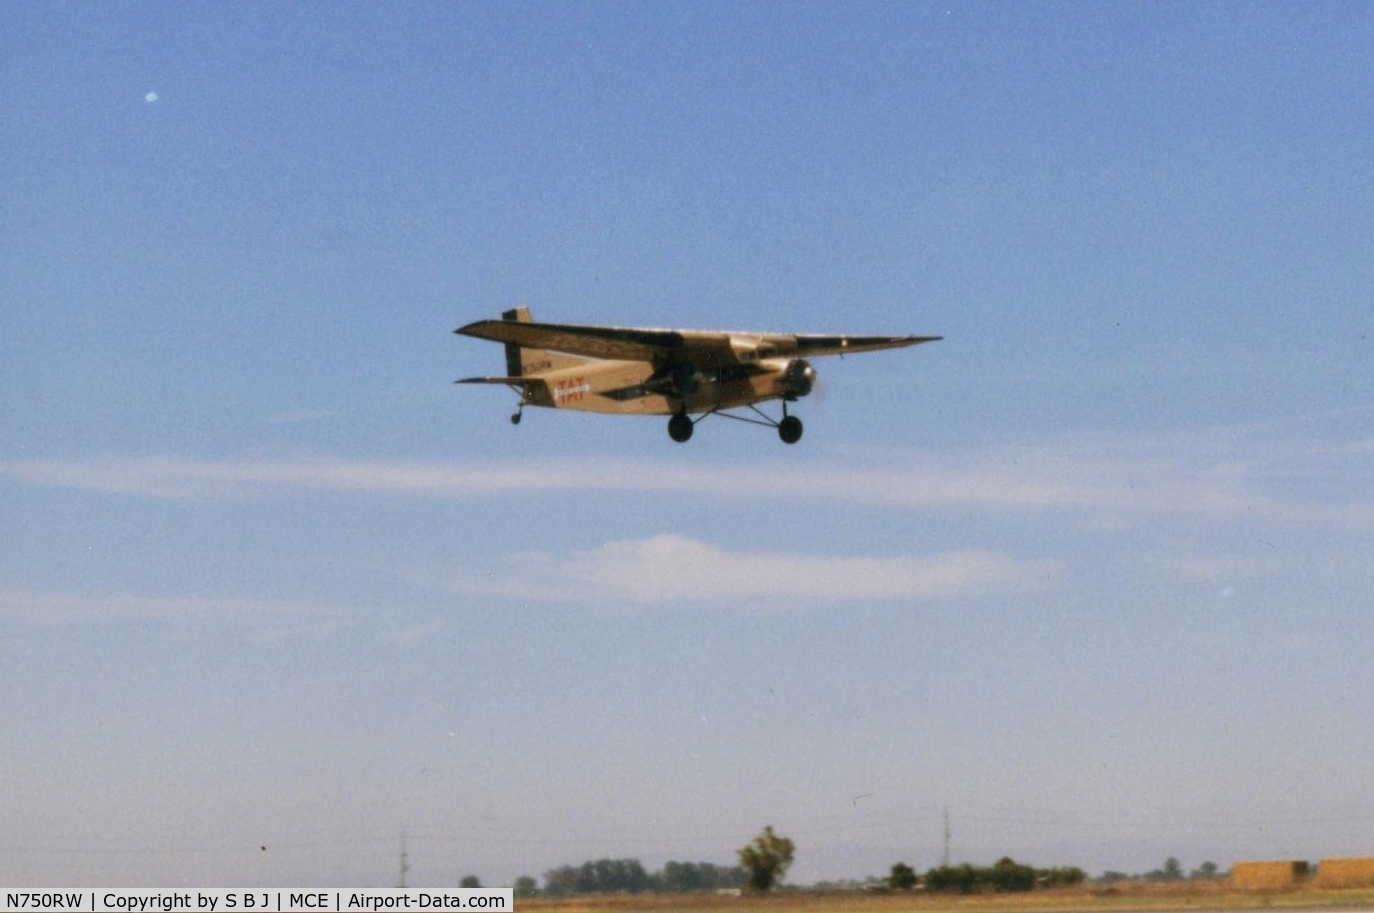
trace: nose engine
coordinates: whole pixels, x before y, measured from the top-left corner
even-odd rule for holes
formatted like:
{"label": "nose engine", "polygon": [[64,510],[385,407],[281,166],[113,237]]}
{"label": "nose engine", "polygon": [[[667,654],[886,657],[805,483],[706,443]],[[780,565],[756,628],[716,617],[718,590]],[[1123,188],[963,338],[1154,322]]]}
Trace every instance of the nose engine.
{"label": "nose engine", "polygon": [[815,369],[804,359],[792,359],[787,364],[782,373],[782,384],[785,395],[791,399],[805,396],[811,392],[815,384],[817,377]]}

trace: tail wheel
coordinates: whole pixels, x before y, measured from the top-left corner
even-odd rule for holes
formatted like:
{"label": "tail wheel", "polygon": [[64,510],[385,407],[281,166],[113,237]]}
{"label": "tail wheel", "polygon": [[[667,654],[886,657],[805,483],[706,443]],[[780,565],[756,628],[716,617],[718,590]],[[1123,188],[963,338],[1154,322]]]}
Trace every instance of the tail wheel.
{"label": "tail wheel", "polygon": [[785,416],[778,424],[777,428],[780,439],[786,444],[793,444],[801,439],[803,432],[803,425],[800,419],[795,416]]}
{"label": "tail wheel", "polygon": [[687,441],[693,436],[694,424],[690,417],[683,411],[672,416],[668,424],[668,432],[671,439],[682,444]]}

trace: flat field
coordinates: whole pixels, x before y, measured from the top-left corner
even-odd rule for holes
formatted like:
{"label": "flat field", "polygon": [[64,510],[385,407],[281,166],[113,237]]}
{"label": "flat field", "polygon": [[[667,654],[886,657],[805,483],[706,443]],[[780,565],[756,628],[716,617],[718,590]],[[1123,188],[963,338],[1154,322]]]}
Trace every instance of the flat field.
{"label": "flat field", "polygon": [[1374,910],[1374,889],[1320,891],[1307,889],[1269,893],[1235,892],[1223,885],[1125,886],[1109,889],[1096,887],[1017,894],[960,895],[905,893],[784,891],[765,896],[720,896],[713,894],[584,896],[562,899],[523,899],[516,902],[518,910],[554,913],[808,913],[1034,913],[1127,913],[1131,911],[1241,911],[1265,909],[1292,910]]}

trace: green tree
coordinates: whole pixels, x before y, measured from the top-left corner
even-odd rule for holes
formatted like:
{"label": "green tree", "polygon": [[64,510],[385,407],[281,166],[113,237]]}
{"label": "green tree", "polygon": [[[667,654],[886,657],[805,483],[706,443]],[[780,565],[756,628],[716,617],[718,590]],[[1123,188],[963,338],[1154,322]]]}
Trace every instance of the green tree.
{"label": "green tree", "polygon": [[748,879],[743,870],[737,867],[725,867],[703,862],[699,863],[668,861],[660,872],[650,878],[656,882],[654,889],[669,893],[681,893],[742,887]]}
{"label": "green tree", "polygon": [[538,881],[532,876],[525,875],[517,878],[513,885],[513,894],[516,899],[523,899],[533,897],[538,895]]}
{"label": "green tree", "polygon": [[482,887],[479,877],[474,875],[467,875],[460,880],[459,887],[466,889],[476,889]]}
{"label": "green tree", "polygon": [[748,872],[748,888],[760,892],[767,892],[781,881],[793,860],[795,846],[791,839],[777,835],[769,824],[753,842],[738,851],[739,864]]}
{"label": "green tree", "polygon": [[1019,892],[1032,890],[1035,885],[1036,871],[1030,866],[1017,863],[1009,857],[1001,857],[987,873],[986,878],[997,892]]}
{"label": "green tree", "polygon": [[956,891],[960,893],[972,893],[981,883],[980,873],[970,864],[964,863],[956,866],[943,865],[929,870],[925,876],[925,883],[928,889],[935,892]]}
{"label": "green tree", "polygon": [[918,879],[916,871],[910,866],[903,862],[897,862],[892,866],[891,871],[887,879],[887,884],[891,889],[907,891],[911,890],[916,886]]}
{"label": "green tree", "polygon": [[1175,857],[1169,857],[1162,869],[1157,869],[1147,873],[1144,877],[1146,881],[1157,882],[1172,882],[1184,880],[1184,873],[1180,861]]}

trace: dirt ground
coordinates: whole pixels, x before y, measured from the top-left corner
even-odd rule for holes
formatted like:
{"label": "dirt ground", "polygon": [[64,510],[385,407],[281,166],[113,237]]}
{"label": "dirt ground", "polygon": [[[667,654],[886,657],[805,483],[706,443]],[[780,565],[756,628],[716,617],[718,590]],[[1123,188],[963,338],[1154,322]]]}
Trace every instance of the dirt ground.
{"label": "dirt ground", "polygon": [[1212,885],[1161,886],[1149,885],[1120,885],[1110,888],[1092,886],[1060,891],[1039,891],[1022,894],[946,895],[907,893],[781,891],[772,895],[735,897],[712,894],[585,896],[558,900],[524,899],[516,901],[517,910],[562,913],[787,913],[1001,913],[1124,913],[1131,911],[1245,911],[1261,909],[1304,911],[1374,910],[1374,889],[1323,891],[1308,889],[1271,893],[1233,892],[1223,883]]}

